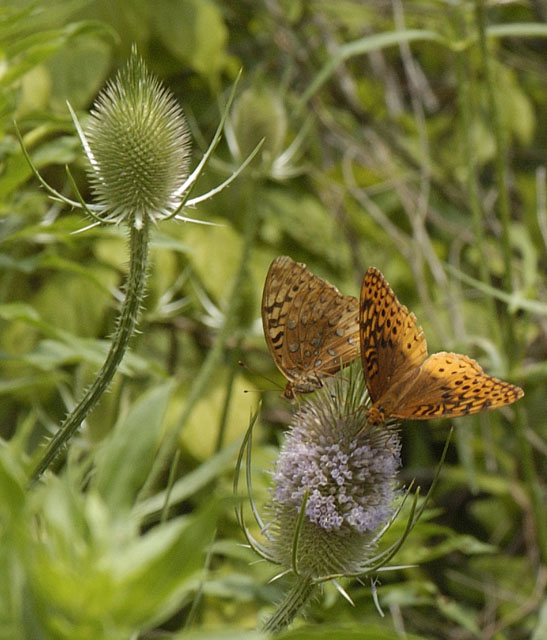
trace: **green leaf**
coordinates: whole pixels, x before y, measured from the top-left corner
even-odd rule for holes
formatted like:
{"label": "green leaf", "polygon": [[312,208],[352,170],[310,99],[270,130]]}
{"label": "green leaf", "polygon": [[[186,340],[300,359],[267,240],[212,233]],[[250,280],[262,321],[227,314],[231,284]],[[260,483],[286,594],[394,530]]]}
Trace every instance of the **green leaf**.
{"label": "green leaf", "polygon": [[[350,254],[347,246],[344,241],[344,229],[327,208],[323,206],[319,200],[305,193],[273,187],[261,194],[261,208],[268,226],[274,226],[285,234],[289,240],[295,242],[317,257],[320,265],[327,261],[333,265],[340,266],[345,266],[350,263]],[[308,265],[311,270],[315,269],[310,260]]]}
{"label": "green leaf", "polygon": [[355,56],[362,55],[388,47],[399,46],[403,43],[417,41],[433,41],[446,44],[445,40],[437,33],[429,30],[409,29],[373,34],[342,45],[335,51],[333,55],[329,55],[328,60],[316,76],[306,91],[301,95],[297,104],[297,112],[303,109],[307,102],[336,71],[341,63]]}
{"label": "green leaf", "polygon": [[[180,440],[186,450],[195,458],[199,460],[205,460],[211,457],[215,452],[216,441],[218,437],[219,419],[225,399],[225,388],[220,384],[211,384],[206,395],[197,401],[184,429],[181,433]],[[251,394],[244,394],[247,386],[244,380],[236,377],[232,385],[233,400],[224,428],[224,441],[228,444],[240,440],[245,432],[254,402]],[[221,379],[223,368],[219,367],[217,373],[217,379]]]}
{"label": "green leaf", "polygon": [[514,23],[494,25],[487,27],[487,35],[494,38],[507,37],[518,37],[547,38],[547,25],[538,23],[528,23],[523,22],[519,23]]}
{"label": "green leaf", "polygon": [[41,324],[39,313],[30,305],[22,302],[15,302],[13,303],[8,303],[0,305],[0,318],[8,321],[23,320],[29,323],[42,328],[48,326],[44,324]]}
{"label": "green leaf", "polygon": [[39,394],[44,395],[44,393],[55,387],[62,382],[67,382],[69,376],[50,372],[42,375],[33,374],[33,375],[13,377],[7,380],[0,380],[0,395],[19,394],[32,396],[32,394]]}
{"label": "green leaf", "polygon": [[543,601],[539,610],[539,619],[530,640],[543,640],[547,635],[547,599],[543,599]]}
{"label": "green leaf", "polygon": [[10,455],[10,450],[7,448],[0,448],[0,502],[4,516],[10,514],[16,514],[20,512],[24,504],[24,489],[26,482],[24,475]]}
{"label": "green leaf", "polygon": [[88,21],[69,24],[59,29],[46,31],[41,30],[24,37],[13,38],[6,50],[6,56],[9,61],[8,69],[0,76],[0,88],[7,87],[31,69],[43,62],[58,51],[64,48],[74,40],[84,36],[112,34],[104,23]]}
{"label": "green leaf", "polygon": [[129,548],[125,553],[121,553],[112,568],[117,575],[118,585],[113,603],[113,615],[121,621],[130,620],[140,628],[147,627],[171,614],[181,603],[185,595],[196,587],[196,573],[205,563],[205,550],[211,544],[216,521],[216,504],[209,502],[205,509],[191,517],[180,518],[153,529]]}
{"label": "green leaf", "polygon": [[507,304],[511,312],[515,312],[520,309],[541,315],[547,315],[547,304],[526,298],[519,292],[507,293],[500,289],[495,288],[469,276],[460,270],[449,264],[445,264],[447,271],[462,281],[474,287],[485,294],[497,299]]}
{"label": "green leaf", "polygon": [[[240,442],[235,442],[204,462],[194,470],[187,473],[175,482],[169,494],[169,505],[173,506],[189,498],[216,478],[229,469],[233,469],[237,450],[240,446]],[[145,522],[158,516],[164,507],[167,489],[136,505],[134,512],[139,522]]]}
{"label": "green leaf", "polygon": [[70,47],[70,57],[63,49],[55,54],[48,62],[47,67],[51,74],[52,92],[52,107],[60,112],[67,112],[66,100],[75,109],[86,108],[101,88],[110,69],[111,59],[110,46],[96,38],[92,39],[87,38],[75,41]]}
{"label": "green leaf", "polygon": [[[39,341],[33,349],[26,354],[9,356],[4,355],[4,359],[27,363],[42,370],[49,371],[65,364],[85,362],[98,367],[102,365],[110,345],[109,341],[90,338],[81,338],[70,333],[59,329],[41,319],[40,314],[29,304],[16,302],[0,305],[0,318],[11,323],[18,321],[23,322],[53,338]],[[162,369],[153,367],[150,362],[129,351],[121,364],[119,371],[127,375],[150,372],[151,368],[160,374]],[[4,383],[6,388],[15,388],[10,385],[15,382],[13,379]]]}
{"label": "green leaf", "polygon": [[32,522],[41,521],[41,537],[25,536],[27,544],[22,555],[29,578],[28,593],[24,594],[26,606],[25,621],[29,616],[36,619],[36,633],[30,637],[40,637],[39,632],[43,629],[44,637],[77,640],[128,638],[136,631],[146,630],[173,614],[189,598],[198,581],[198,572],[205,563],[205,551],[211,543],[216,522],[217,504],[211,501],[198,513],[176,519],[141,534],[131,518],[120,519],[118,513],[110,512],[93,488],[87,488],[85,493],[76,491],[67,473],[58,478],[52,478],[36,492],[34,503],[37,513],[31,514]]}
{"label": "green leaf", "polygon": [[[37,169],[53,163],[62,164],[66,164],[75,160],[81,152],[81,148],[78,139],[74,136],[62,136],[48,142],[43,143],[32,155],[32,159]],[[4,199],[22,185],[31,176],[32,172],[30,167],[22,152],[15,152],[8,159],[0,180],[0,199]]]}
{"label": "green leaf", "polygon": [[[110,346],[109,341],[80,338],[65,333],[63,336],[64,340],[45,340],[38,342],[35,348],[30,353],[20,357],[20,360],[44,370],[50,370],[63,365],[84,362],[95,366],[99,368],[103,363]],[[134,353],[127,353],[119,368],[119,372],[129,376],[138,373],[145,373],[150,371],[150,363]]]}
{"label": "green leaf", "polygon": [[164,417],[173,387],[171,383],[166,383],[147,392],[134,404],[126,418],[117,424],[111,435],[105,439],[96,455],[96,472],[93,484],[114,513],[125,512],[130,509],[138,492],[142,486],[150,469],[160,441]]}
{"label": "green leaf", "polygon": [[171,636],[171,640],[264,640],[271,637],[270,634],[265,634],[258,631],[250,631],[238,629],[217,629],[208,631],[206,630],[194,630],[177,634]]}
{"label": "green leaf", "polygon": [[471,607],[465,606],[453,598],[439,597],[437,603],[439,610],[446,618],[455,622],[464,629],[466,629],[476,637],[480,637],[481,629],[477,619],[478,615]]}
{"label": "green leaf", "polygon": [[104,274],[104,269],[97,269],[97,277],[101,278],[102,270],[103,286],[98,288],[88,280],[83,286],[84,279],[62,272],[50,274],[47,281],[33,300],[33,304],[43,318],[59,329],[63,329],[72,334],[83,337],[90,337],[98,334],[104,320],[104,314],[112,303],[112,296],[104,291],[104,284],[113,281],[113,273],[108,271]]}
{"label": "green leaf", "polygon": [[[187,225],[184,229],[184,239],[192,248],[191,259],[193,268],[208,293],[213,296],[220,303],[224,303],[229,293],[232,281],[235,276],[239,257],[241,250],[241,238],[231,226],[206,227],[201,225]],[[215,260],[211,259],[214,254]]]}
{"label": "green leaf", "polygon": [[426,579],[407,579],[405,582],[378,588],[378,592],[380,596],[380,602],[382,606],[390,607],[395,606],[402,608],[419,605],[431,605],[435,600],[438,595],[438,588],[431,582]]}

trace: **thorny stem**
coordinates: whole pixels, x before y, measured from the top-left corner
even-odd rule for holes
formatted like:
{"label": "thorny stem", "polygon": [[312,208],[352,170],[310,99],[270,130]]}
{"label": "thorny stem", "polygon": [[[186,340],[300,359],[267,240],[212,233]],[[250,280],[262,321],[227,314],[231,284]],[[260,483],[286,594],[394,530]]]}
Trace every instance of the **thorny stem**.
{"label": "thorny stem", "polygon": [[95,380],[78,403],[66,418],[57,432],[48,445],[43,456],[39,461],[31,477],[31,484],[35,483],[56,458],[109,386],[123,358],[136,326],[141,305],[144,295],[147,276],[147,266],[149,243],[149,225],[146,219],[141,229],[130,226],[130,264],[125,296],[118,319],[114,336],[106,359]]}
{"label": "thorny stem", "polygon": [[[486,40],[486,12],[484,0],[475,0],[476,17],[479,34],[479,43],[486,83],[490,114],[496,145],[495,166],[500,218],[502,227],[502,239],[505,267],[505,289],[511,292],[513,271],[510,237],[510,208],[507,184],[503,133],[496,101],[495,87],[490,65],[490,60]],[[543,563],[547,563],[547,513],[545,509],[530,444],[526,436],[526,426],[523,411],[518,403],[515,407],[515,420],[514,425],[522,470],[535,519],[538,545]],[[506,319],[508,357],[510,366],[514,364],[516,347],[514,320],[514,316],[507,312]]]}
{"label": "thorny stem", "polygon": [[302,610],[307,605],[317,586],[310,576],[296,576],[294,582],[282,601],[277,607],[272,616],[266,621],[261,630],[266,632],[277,633],[287,627]]}

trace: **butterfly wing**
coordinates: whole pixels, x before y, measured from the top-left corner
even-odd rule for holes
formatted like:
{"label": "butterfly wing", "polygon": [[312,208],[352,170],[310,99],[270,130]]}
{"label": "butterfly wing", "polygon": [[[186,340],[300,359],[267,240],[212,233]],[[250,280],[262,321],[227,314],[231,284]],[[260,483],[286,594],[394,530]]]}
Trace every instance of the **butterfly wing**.
{"label": "butterfly wing", "polygon": [[314,275],[301,263],[297,263],[287,256],[280,256],[273,261],[266,278],[262,304],[262,318],[267,344],[278,367],[289,381],[289,388],[301,393],[311,391],[321,385],[319,378],[335,373],[341,366],[349,363],[357,356],[359,327],[358,322],[358,302],[354,297],[342,295],[334,286]]}
{"label": "butterfly wing", "polygon": [[322,377],[331,375],[357,357],[359,344],[358,301],[352,296],[343,296],[335,286],[308,272],[309,276],[289,311],[286,334],[288,351],[292,353],[299,366],[306,371],[314,371]]}
{"label": "butterfly wing", "polygon": [[401,305],[380,271],[372,267],[367,270],[362,283],[359,315],[361,356],[366,383],[373,404],[383,399],[392,387],[398,387],[403,379],[407,379],[423,364],[427,357],[427,344],[422,330],[417,324],[416,318],[405,306]]}
{"label": "butterfly wing", "polygon": [[413,382],[409,384],[404,396],[400,396],[390,414],[393,418],[424,420],[438,417],[449,418],[478,413],[486,410],[495,409],[513,403],[524,395],[523,390],[512,384],[486,374],[476,361],[466,356],[453,353],[439,352],[427,358]]}
{"label": "butterfly wing", "polygon": [[305,270],[302,264],[296,263],[286,256],[280,256],[273,261],[267,274],[264,286],[261,309],[264,334],[270,352],[276,364],[285,377],[290,381],[294,380],[295,375],[288,370],[290,363],[284,355],[285,350],[287,317],[290,307],[295,295],[301,287],[303,283],[302,275]]}

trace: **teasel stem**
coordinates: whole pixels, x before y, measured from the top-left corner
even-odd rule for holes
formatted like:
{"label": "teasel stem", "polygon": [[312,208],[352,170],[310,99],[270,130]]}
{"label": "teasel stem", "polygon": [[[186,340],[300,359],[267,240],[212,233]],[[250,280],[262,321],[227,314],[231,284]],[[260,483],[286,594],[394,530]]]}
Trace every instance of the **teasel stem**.
{"label": "teasel stem", "polygon": [[309,576],[302,575],[300,576],[295,576],[295,580],[282,601],[277,607],[274,613],[265,623],[261,628],[262,631],[273,633],[278,633],[289,625],[308,603],[319,584]]}
{"label": "teasel stem", "polygon": [[[496,94],[486,38],[486,9],[484,0],[475,0],[476,18],[479,36],[479,46],[484,69],[490,114],[496,146],[495,166],[499,205],[505,268],[505,291],[512,291],[513,266],[510,239],[510,205],[507,183],[505,145],[496,99]],[[526,425],[525,416],[521,405],[517,403],[514,408],[515,412],[514,424],[521,468],[534,515],[536,527],[537,541],[543,563],[547,563],[547,514],[529,440],[526,435]],[[516,353],[516,340],[513,314],[506,313],[506,324],[507,334],[504,344],[506,344],[510,367],[514,366]]]}
{"label": "teasel stem", "polygon": [[149,241],[149,224],[145,216],[141,229],[130,224],[130,263],[125,295],[118,318],[115,331],[108,354],[102,367],[94,381],[74,408],[65,419],[57,432],[48,445],[31,476],[31,485],[37,481],[57,457],[107,389],[123,358],[135,329],[145,292],[147,276]]}

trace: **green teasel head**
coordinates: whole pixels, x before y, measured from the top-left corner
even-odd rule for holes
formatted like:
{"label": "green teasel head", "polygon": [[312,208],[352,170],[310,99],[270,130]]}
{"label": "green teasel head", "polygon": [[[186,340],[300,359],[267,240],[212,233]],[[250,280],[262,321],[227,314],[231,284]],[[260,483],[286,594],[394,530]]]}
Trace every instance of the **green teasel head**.
{"label": "green teasel head", "polygon": [[129,222],[137,228],[141,227],[146,219],[156,222],[173,215],[180,203],[180,191],[188,175],[190,152],[190,138],[186,121],[181,108],[173,96],[149,71],[134,47],[128,62],[106,86],[94,102],[89,120],[82,137],[89,162],[89,176],[95,200],[94,214],[105,222]]}

